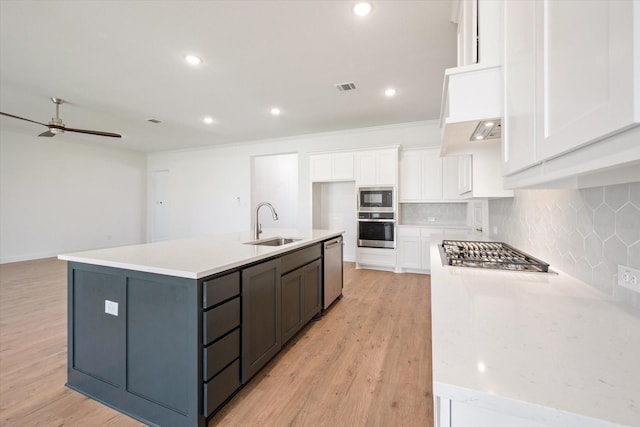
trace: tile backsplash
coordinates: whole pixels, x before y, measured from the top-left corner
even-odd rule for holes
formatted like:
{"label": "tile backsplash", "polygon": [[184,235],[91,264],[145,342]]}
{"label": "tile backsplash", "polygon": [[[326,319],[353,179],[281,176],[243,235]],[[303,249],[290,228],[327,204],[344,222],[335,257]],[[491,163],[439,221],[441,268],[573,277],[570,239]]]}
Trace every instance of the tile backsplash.
{"label": "tile backsplash", "polygon": [[465,226],[467,219],[467,202],[462,203],[402,203],[400,207],[400,224],[407,225],[446,225]]}
{"label": "tile backsplash", "polygon": [[491,237],[506,242],[550,263],[552,268],[559,269],[620,300],[640,311],[640,295],[617,285],[617,265],[621,264],[640,269],[640,182],[616,185],[578,190],[517,190],[514,198],[493,200],[489,201],[489,221]]}

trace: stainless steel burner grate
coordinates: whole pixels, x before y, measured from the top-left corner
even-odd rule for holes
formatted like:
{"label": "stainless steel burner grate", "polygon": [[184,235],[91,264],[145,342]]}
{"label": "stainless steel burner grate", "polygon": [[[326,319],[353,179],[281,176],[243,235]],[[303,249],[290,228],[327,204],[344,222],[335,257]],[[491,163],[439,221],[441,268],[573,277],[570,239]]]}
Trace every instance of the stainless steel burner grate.
{"label": "stainless steel burner grate", "polygon": [[445,264],[457,266],[496,269],[517,271],[534,272],[548,272],[549,264],[531,256],[507,244],[500,242],[493,242],[450,240],[443,240],[441,247],[443,252]]}

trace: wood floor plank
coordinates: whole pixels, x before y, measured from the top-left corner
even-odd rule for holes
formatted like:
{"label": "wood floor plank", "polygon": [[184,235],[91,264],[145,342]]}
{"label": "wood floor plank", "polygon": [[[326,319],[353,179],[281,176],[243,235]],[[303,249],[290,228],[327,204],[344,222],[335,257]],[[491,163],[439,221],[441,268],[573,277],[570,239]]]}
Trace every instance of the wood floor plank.
{"label": "wood floor plank", "polygon": [[[431,382],[430,287],[429,276],[354,269],[353,263],[345,263],[344,296],[319,320],[311,323],[287,344],[282,352],[272,361],[217,414],[208,422],[211,426],[433,426],[433,406]],[[0,265],[0,426],[103,426],[118,427],[141,426],[139,422],[66,387],[66,263],[55,259],[48,259]]]}

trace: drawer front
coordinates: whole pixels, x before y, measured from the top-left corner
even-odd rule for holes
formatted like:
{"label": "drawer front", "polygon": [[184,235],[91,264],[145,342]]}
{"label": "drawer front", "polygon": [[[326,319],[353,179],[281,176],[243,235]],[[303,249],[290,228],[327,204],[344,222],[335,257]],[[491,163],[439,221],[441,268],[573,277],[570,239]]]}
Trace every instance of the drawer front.
{"label": "drawer front", "polygon": [[240,330],[236,328],[236,330],[212,344],[208,347],[204,348],[203,361],[203,380],[207,380],[211,378],[223,368],[240,355]]}
{"label": "drawer front", "polygon": [[240,360],[236,361],[219,374],[204,384],[204,391],[203,395],[204,403],[203,408],[205,417],[209,416],[216,409],[240,387]]}
{"label": "drawer front", "polygon": [[321,257],[321,244],[311,246],[301,249],[281,257],[281,273],[285,274],[298,268],[312,261]]}
{"label": "drawer front", "polygon": [[240,294],[240,271],[209,280],[203,282],[203,306],[205,309]]}
{"label": "drawer front", "polygon": [[397,236],[400,237],[420,237],[421,232],[421,228],[411,227],[397,227]]}
{"label": "drawer front", "polygon": [[240,324],[240,298],[238,297],[208,311],[203,313],[203,345],[210,343],[231,330]]}

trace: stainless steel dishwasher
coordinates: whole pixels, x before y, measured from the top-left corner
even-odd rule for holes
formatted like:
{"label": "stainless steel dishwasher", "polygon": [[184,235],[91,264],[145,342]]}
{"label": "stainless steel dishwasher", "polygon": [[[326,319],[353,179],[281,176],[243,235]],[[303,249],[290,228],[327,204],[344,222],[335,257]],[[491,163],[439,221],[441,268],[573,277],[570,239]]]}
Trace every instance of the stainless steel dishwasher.
{"label": "stainless steel dishwasher", "polygon": [[324,279],[322,309],[327,309],[334,301],[342,296],[343,280],[343,236],[338,237],[324,242],[323,247],[323,275]]}

